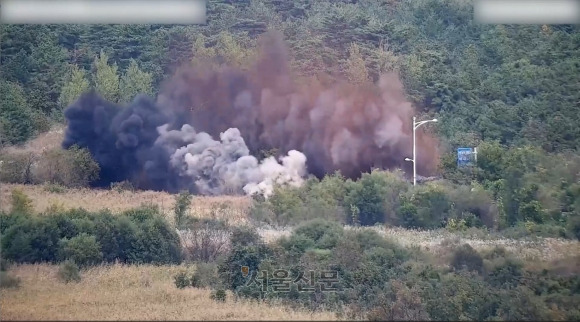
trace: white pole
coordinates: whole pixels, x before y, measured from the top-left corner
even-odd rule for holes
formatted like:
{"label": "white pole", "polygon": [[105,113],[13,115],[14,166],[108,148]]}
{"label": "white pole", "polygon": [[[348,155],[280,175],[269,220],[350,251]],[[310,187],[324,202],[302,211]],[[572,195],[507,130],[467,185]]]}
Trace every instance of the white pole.
{"label": "white pole", "polygon": [[416,119],[415,115],[413,118],[413,184],[415,187],[416,183],[416,127],[415,125]]}

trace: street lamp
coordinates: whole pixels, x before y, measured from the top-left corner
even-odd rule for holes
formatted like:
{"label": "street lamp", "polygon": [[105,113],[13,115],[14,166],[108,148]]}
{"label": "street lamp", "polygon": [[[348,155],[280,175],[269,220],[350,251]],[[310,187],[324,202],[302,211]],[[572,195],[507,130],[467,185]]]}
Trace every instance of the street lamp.
{"label": "street lamp", "polygon": [[415,187],[416,183],[416,129],[420,126],[426,123],[433,122],[438,122],[438,120],[436,119],[428,120],[417,122],[416,121],[416,117],[413,117],[413,157],[412,159],[408,158],[405,158],[405,161],[413,162],[413,184]]}

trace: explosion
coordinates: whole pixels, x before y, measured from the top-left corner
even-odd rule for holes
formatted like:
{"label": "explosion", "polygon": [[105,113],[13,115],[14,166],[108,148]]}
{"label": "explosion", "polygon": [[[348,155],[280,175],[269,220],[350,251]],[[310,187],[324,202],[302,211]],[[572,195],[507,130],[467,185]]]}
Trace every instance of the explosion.
{"label": "explosion", "polygon": [[[129,180],[138,188],[174,192],[185,189],[194,193],[211,195],[241,193],[270,195],[275,184],[299,186],[308,173],[319,177],[338,170],[347,177],[355,178],[374,167],[390,169],[404,167],[404,158],[412,152],[412,104],[406,100],[403,86],[396,74],[383,75],[376,85],[364,87],[342,83],[300,89],[289,70],[287,50],[279,34],[267,33],[261,37],[258,59],[249,70],[230,68],[183,68],[164,84],[156,102],[141,94],[125,107],[105,101],[95,92],[85,93],[64,112],[69,124],[62,147],[67,148],[75,144],[88,149],[101,167],[100,179],[94,185],[107,186],[114,182]],[[418,132],[417,142],[419,154],[418,172],[426,174],[434,170],[437,160],[435,139]],[[260,161],[254,156],[273,147],[283,156],[279,161],[273,156]]]}

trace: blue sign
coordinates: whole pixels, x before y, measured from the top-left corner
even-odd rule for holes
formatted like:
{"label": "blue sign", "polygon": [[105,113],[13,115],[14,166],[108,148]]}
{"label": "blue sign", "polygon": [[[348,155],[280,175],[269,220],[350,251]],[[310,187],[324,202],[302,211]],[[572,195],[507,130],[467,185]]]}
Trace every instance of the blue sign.
{"label": "blue sign", "polygon": [[464,166],[470,165],[472,162],[473,153],[473,149],[471,148],[458,148],[457,151],[457,164],[459,167]]}

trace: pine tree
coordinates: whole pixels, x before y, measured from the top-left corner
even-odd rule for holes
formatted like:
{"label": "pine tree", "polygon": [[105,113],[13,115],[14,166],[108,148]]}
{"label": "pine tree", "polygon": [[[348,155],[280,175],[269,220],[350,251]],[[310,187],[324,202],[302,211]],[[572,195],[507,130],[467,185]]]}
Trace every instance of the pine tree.
{"label": "pine tree", "polygon": [[108,63],[109,57],[105,52],[101,51],[100,55],[96,57],[94,63],[96,71],[93,75],[93,81],[96,91],[106,99],[116,103],[119,99],[119,83],[118,68],[116,64],[110,65]]}
{"label": "pine tree", "polygon": [[120,87],[120,91],[121,101],[127,103],[131,101],[136,94],[144,94],[151,95],[153,94],[152,83],[152,75],[139,69],[136,60],[131,59],[129,66],[126,72],[123,76],[121,80]]}
{"label": "pine tree", "polygon": [[79,66],[73,65],[71,70],[71,74],[67,83],[62,88],[58,103],[60,108],[64,109],[65,108],[72,103],[83,93],[89,90],[89,83],[86,77],[86,71],[77,67]]}
{"label": "pine tree", "polygon": [[0,81],[0,110],[0,147],[9,144],[16,144],[24,142],[33,135],[34,129],[31,110],[26,99],[24,92],[21,87],[17,84],[5,81]]}
{"label": "pine tree", "polygon": [[30,78],[25,87],[27,99],[34,110],[41,111],[46,114],[57,108],[57,103],[63,83],[64,83],[67,66],[68,55],[66,50],[58,45],[56,37],[49,37],[33,48],[30,58]]}

